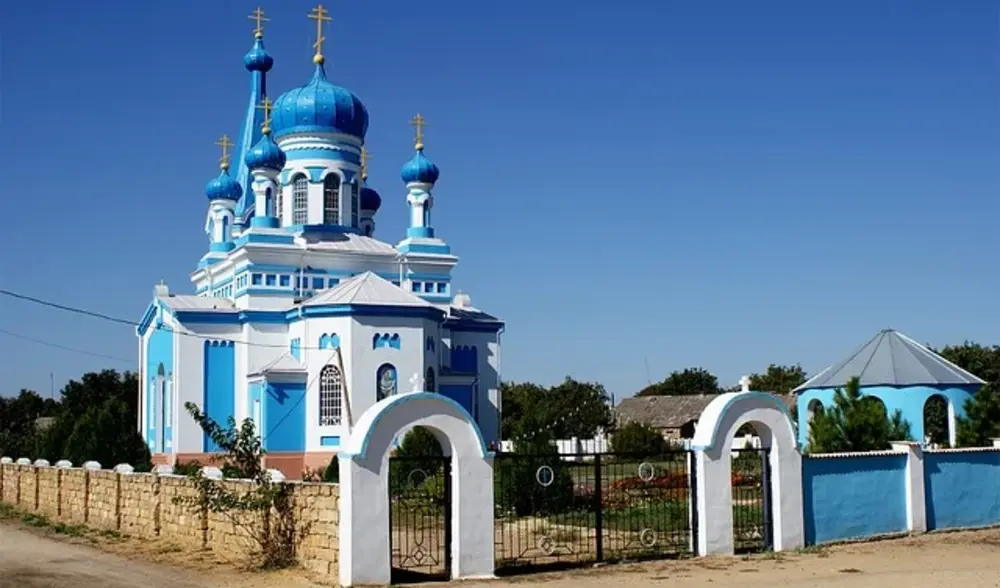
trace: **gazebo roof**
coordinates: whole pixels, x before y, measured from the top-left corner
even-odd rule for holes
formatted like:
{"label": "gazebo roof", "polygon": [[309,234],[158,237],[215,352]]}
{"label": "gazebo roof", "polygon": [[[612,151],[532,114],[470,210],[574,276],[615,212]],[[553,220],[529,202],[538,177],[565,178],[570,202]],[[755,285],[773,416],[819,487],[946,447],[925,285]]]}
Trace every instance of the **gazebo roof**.
{"label": "gazebo roof", "polygon": [[845,359],[827,368],[797,388],[793,392],[797,393],[807,389],[842,387],[853,377],[858,377],[862,386],[897,386],[983,385],[985,381],[945,359],[931,350],[903,334],[892,329],[886,329],[881,331]]}

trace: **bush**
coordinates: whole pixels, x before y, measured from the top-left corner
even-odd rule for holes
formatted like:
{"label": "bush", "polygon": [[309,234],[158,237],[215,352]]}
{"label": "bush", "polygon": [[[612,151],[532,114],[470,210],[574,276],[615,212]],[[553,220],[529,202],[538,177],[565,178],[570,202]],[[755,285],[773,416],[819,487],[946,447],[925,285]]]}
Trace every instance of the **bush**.
{"label": "bush", "polygon": [[337,455],[335,454],[326,468],[323,473],[322,480],[328,483],[339,483],[339,463]]}
{"label": "bush", "polygon": [[[583,507],[579,502],[588,500],[589,492],[581,492],[578,498],[569,467],[562,461],[556,449],[547,438],[538,438],[531,440],[515,440],[515,454],[496,458],[495,491],[498,498],[497,503],[504,513],[512,513],[518,516],[547,516],[561,513]],[[546,486],[539,482],[538,477],[544,477],[546,465],[551,471],[551,482]]]}
{"label": "bush", "polygon": [[665,453],[670,450],[669,444],[657,430],[646,423],[630,422],[616,431],[611,438],[611,446],[614,453],[628,453],[652,455]]}

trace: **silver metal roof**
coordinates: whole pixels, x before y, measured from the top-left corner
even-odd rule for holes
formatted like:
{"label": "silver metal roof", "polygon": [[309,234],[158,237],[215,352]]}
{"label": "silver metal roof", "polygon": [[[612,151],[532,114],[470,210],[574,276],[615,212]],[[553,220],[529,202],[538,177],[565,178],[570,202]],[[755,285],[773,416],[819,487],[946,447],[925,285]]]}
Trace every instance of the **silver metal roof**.
{"label": "silver metal roof", "polygon": [[827,368],[797,388],[793,392],[816,388],[844,387],[851,377],[859,377],[861,386],[875,386],[968,385],[983,385],[985,381],[952,363],[905,335],[892,329],[886,329],[881,331],[844,360]]}
{"label": "silver metal roof", "polygon": [[304,306],[347,304],[420,307],[432,307],[433,305],[371,272],[367,271],[342,282],[333,288],[322,292],[304,302]]}

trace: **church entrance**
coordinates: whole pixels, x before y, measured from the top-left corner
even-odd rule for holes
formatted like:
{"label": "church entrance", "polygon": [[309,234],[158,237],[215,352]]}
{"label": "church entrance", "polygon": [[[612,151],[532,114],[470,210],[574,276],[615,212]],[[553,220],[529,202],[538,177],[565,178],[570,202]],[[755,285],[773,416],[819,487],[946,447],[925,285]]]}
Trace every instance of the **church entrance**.
{"label": "church entrance", "polygon": [[451,561],[451,456],[432,456],[428,457],[394,457],[389,460],[389,502],[391,583],[410,583],[434,580],[446,581],[450,579]]}

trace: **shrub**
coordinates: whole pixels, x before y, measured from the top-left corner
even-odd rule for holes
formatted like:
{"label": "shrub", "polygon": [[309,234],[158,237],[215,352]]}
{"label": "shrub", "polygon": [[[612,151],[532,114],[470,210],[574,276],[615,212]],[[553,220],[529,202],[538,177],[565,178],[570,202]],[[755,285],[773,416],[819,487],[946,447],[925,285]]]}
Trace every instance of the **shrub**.
{"label": "shrub", "polygon": [[[578,497],[569,468],[561,459],[555,447],[545,438],[539,436],[534,439],[515,440],[515,454],[496,458],[495,491],[498,497],[498,505],[504,512],[522,516],[534,515],[545,516],[566,512],[581,507],[579,500],[587,500],[587,492]],[[549,484],[544,485],[538,481],[540,477]],[[546,476],[551,469],[551,480]]]}
{"label": "shrub", "polygon": [[652,455],[665,453],[671,448],[659,431],[646,423],[630,422],[617,430],[611,437],[611,445],[614,453],[628,453]]}
{"label": "shrub", "polygon": [[328,465],[324,470],[322,478],[324,482],[331,483],[339,483],[339,463],[337,455],[335,454]]}

